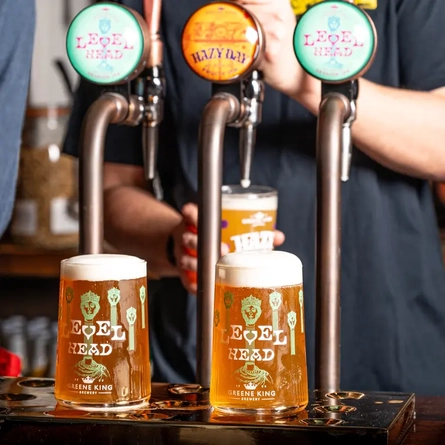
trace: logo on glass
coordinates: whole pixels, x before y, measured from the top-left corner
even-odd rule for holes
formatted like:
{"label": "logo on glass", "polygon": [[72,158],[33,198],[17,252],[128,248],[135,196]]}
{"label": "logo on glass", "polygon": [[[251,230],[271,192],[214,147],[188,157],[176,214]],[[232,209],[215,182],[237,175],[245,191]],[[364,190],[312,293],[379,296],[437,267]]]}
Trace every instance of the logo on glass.
{"label": "logo on glass", "polygon": [[94,5],[81,11],[71,24],[67,34],[67,52],[72,65],[81,76],[93,82],[104,84],[118,82],[126,79],[135,69],[139,63],[143,52],[144,42],[143,35],[139,24],[135,17],[127,10],[117,5],[110,5],[104,6]]}
{"label": "logo on glass", "polygon": [[375,30],[370,20],[365,12],[352,4],[341,1],[328,1],[315,5],[304,14],[298,23],[294,36],[294,47],[297,58],[304,69],[313,76],[323,81],[335,83],[342,82],[356,78],[369,64],[373,58],[376,42]]}

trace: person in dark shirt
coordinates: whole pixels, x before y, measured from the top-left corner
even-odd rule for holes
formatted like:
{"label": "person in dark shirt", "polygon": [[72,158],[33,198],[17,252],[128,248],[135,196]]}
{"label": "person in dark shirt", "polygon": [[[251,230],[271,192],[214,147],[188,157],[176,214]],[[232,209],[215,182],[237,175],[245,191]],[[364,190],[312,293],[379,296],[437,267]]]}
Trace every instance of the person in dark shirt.
{"label": "person in dark shirt", "polygon": [[35,24],[35,7],[34,0],[3,0],[0,5],[0,105],[2,110],[0,114],[0,163],[2,170],[0,177],[0,237],[9,223],[13,207],[18,169],[19,154],[21,135],[29,83]]}
{"label": "person in dark shirt", "polygon": [[[445,394],[442,376],[445,361],[445,275],[429,180],[443,180],[445,176],[445,26],[445,2],[441,0],[379,0],[377,9],[369,11],[378,32],[379,46],[373,66],[359,83],[358,118],[353,127],[354,148],[350,179],[342,188],[342,268],[341,272],[342,326],[341,388],[360,390],[413,391],[419,394]],[[163,0],[162,37],[165,45],[164,62],[168,90],[164,122],[161,128],[158,170],[164,194],[162,203],[146,191],[142,168],[141,128],[109,127],[106,145],[105,183],[106,239],[122,251],[146,258],[151,269],[165,277],[153,285],[150,305],[151,345],[154,363],[154,380],[176,382],[195,381],[195,289],[187,280],[184,270],[196,268],[196,261],[184,255],[181,246],[197,244],[194,235],[185,231],[186,223],[196,223],[197,160],[197,136],[201,113],[211,94],[211,84],[193,74],[184,61],[181,51],[180,36],[187,18],[205,2],[201,0],[176,1]],[[314,264],[316,171],[315,160],[316,117],[320,100],[320,84],[302,71],[293,54],[292,35],[296,21],[288,0],[245,0],[240,3],[256,15],[266,30],[267,54],[262,67],[267,83],[262,122],[258,129],[251,183],[274,186],[279,192],[278,228],[286,237],[279,249],[295,253],[304,264],[305,311],[309,383],[313,388],[314,364]],[[66,144],[66,152],[76,154],[81,121],[93,97],[86,82],[81,82]],[[224,184],[239,183],[238,131],[229,127],[225,132]],[[170,235],[175,239],[177,267],[169,262],[166,247]],[[122,0],[123,4],[142,12],[141,0]],[[284,240],[279,232],[277,245]]]}

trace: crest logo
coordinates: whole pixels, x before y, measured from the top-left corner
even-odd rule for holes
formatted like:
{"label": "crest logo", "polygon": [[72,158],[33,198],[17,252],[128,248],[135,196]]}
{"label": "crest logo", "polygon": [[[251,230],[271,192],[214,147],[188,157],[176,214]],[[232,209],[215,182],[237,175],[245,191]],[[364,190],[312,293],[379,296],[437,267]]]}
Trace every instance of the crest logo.
{"label": "crest logo", "polygon": [[253,383],[254,382],[250,382],[250,383],[244,385],[244,387],[248,390],[254,390],[256,389],[258,385]]}
{"label": "crest logo", "polygon": [[253,228],[265,226],[267,222],[268,223],[273,221],[273,220],[272,216],[271,216],[266,213],[262,212],[258,212],[248,217],[250,218],[243,218],[242,220],[242,224],[245,225],[249,225]]}
{"label": "crest logo", "polygon": [[144,42],[143,35],[140,25],[134,15],[118,4],[110,4],[105,7],[98,3],[86,8],[79,13],[70,25],[67,34],[67,51],[70,61],[75,69],[80,75],[88,80],[103,84],[120,81],[124,79],[135,70],[139,63],[144,50]]}

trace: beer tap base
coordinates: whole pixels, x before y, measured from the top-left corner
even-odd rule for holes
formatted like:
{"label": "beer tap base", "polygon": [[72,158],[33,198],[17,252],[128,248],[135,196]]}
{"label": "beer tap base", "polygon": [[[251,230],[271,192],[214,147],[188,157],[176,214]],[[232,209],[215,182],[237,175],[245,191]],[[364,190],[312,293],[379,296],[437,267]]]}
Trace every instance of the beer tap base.
{"label": "beer tap base", "polygon": [[153,384],[150,404],[142,409],[134,409],[123,412],[86,412],[58,406],[54,397],[54,380],[30,378],[0,378],[0,443],[24,445],[38,443],[49,445],[92,443],[97,445],[113,443],[152,444],[167,443],[171,445],[212,444],[248,444],[265,445],[270,443],[316,445],[351,443],[385,445],[401,444],[412,425],[415,417],[415,394],[400,393],[340,391],[327,394],[312,393],[307,409],[302,412],[271,416],[231,415],[212,410],[208,400],[209,390],[198,385],[185,385]]}

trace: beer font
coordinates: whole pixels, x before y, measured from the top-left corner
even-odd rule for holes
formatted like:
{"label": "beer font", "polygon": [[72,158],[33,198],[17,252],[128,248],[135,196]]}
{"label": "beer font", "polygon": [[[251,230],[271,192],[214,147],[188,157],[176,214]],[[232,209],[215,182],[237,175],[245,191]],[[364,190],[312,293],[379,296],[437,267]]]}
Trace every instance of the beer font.
{"label": "beer font", "polygon": [[239,4],[220,1],[210,3],[195,11],[184,26],[182,38],[182,49],[185,60],[191,69],[199,76],[212,82],[212,96],[203,111],[199,132],[198,159],[198,218],[199,236],[198,240],[197,327],[197,381],[206,387],[210,384],[210,368],[215,264],[220,256],[221,234],[221,197],[224,135],[226,126],[245,127],[239,138],[245,142],[243,146],[246,151],[241,157],[245,165],[240,181],[245,186],[250,186],[249,172],[254,139],[254,129],[259,121],[263,94],[261,75],[254,72],[264,53],[264,40],[260,24],[253,15]]}
{"label": "beer font", "polygon": [[142,406],[148,402],[151,394],[151,380],[149,349],[149,333],[146,261],[128,255],[99,254],[97,255],[82,255],[63,260],[61,265],[59,305],[59,321],[55,383],[55,398],[63,405],[86,410],[123,410]]}
{"label": "beer font", "polygon": [[373,22],[364,10],[347,1],[331,0],[315,4],[299,19],[294,34],[294,50],[299,63],[307,73],[321,81],[322,98],[318,117],[316,151],[317,155],[316,280],[316,348],[315,381],[316,389],[323,391],[338,391],[340,384],[340,277],[341,253],[341,182],[349,179],[352,145],[351,126],[356,116],[356,102],[359,91],[357,79],[368,70],[373,61],[377,45],[376,31]]}
{"label": "beer font", "polygon": [[107,129],[110,124],[124,124],[130,126],[142,125],[142,141],[145,176],[151,186],[156,176],[158,134],[158,127],[163,118],[164,87],[165,83],[162,66],[162,43],[159,36],[159,28],[161,0],[144,0],[144,18],[136,11],[114,2],[98,2],[83,9],[73,20],[67,32],[66,45],[68,57],[74,69],[86,80],[102,87],[97,89],[98,96],[88,109],[82,129],[79,158],[79,172],[80,254],[97,254],[103,252],[103,172],[104,150]]}
{"label": "beer font", "polygon": [[227,254],[218,261],[216,272],[212,366],[210,392],[210,402],[215,409],[228,412],[267,414],[302,411],[308,403],[308,390],[305,339],[302,264],[296,256],[286,252],[270,251],[266,252],[238,252]]}

